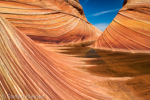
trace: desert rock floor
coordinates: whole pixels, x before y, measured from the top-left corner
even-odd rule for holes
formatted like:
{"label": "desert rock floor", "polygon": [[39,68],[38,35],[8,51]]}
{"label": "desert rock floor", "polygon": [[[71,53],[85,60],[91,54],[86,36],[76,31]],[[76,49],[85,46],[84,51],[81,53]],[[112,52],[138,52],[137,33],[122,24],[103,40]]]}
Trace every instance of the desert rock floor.
{"label": "desert rock floor", "polygon": [[74,56],[80,58],[84,58],[84,60],[80,61],[86,66],[81,66],[75,67],[78,69],[91,74],[95,76],[97,76],[108,80],[96,83],[96,85],[97,85],[104,88],[109,90],[108,94],[112,96],[118,100],[148,100],[150,97],[150,55],[148,54],[140,54],[122,53],[109,51],[95,50],[89,47],[59,47],[55,48],[51,47],[51,50],[55,52],[56,52],[70,56]]}

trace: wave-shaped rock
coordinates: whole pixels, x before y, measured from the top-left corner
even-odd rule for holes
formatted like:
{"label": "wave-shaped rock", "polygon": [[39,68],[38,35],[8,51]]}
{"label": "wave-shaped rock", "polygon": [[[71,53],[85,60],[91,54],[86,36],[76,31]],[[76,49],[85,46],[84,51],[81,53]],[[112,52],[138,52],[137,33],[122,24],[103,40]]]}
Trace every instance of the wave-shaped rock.
{"label": "wave-shaped rock", "polygon": [[77,61],[79,61],[77,58],[67,57],[64,55],[54,53],[46,50],[39,46],[29,38],[25,35],[19,32],[17,29],[1,16],[0,17],[0,94],[1,100],[13,99],[16,100],[22,99],[24,100],[28,99],[39,100],[37,99],[46,100],[91,100],[95,99],[108,100],[112,100],[112,97],[111,97],[105,93],[107,91],[95,85],[96,82],[101,81],[101,78],[99,78],[78,70],[73,67],[78,66]]}
{"label": "wave-shaped rock", "polygon": [[137,52],[146,53],[150,53],[150,1],[148,0],[125,0],[123,4],[124,5],[122,9],[119,11],[117,15],[111,23],[105,30],[93,46],[96,48],[101,49],[105,49],[115,51],[119,51],[130,52],[134,53]]}
{"label": "wave-shaped rock", "polygon": [[58,46],[59,45],[69,45],[80,44],[84,44],[88,45],[94,42],[98,38],[101,33],[101,31],[100,31],[87,21],[86,17],[85,16],[81,5],[80,5],[78,0],[11,0],[3,1],[5,0],[0,0],[0,11],[1,15],[11,22],[19,31],[25,34],[31,38],[33,40],[38,43],[43,44],[53,44]]}

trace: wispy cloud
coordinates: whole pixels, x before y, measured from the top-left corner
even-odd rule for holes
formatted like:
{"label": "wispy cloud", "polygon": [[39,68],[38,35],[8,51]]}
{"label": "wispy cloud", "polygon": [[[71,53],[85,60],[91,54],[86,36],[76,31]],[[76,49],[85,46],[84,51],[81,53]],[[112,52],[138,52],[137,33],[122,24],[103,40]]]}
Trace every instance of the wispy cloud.
{"label": "wispy cloud", "polygon": [[108,13],[118,11],[120,9],[113,9],[115,10],[110,10],[104,11],[94,14],[90,15],[93,16],[97,16]]}
{"label": "wispy cloud", "polygon": [[84,3],[85,5],[88,1],[89,3],[89,0],[85,0]]}
{"label": "wispy cloud", "polygon": [[99,24],[95,24],[93,25],[99,29],[99,30],[104,31],[109,24],[110,23],[97,23]]}

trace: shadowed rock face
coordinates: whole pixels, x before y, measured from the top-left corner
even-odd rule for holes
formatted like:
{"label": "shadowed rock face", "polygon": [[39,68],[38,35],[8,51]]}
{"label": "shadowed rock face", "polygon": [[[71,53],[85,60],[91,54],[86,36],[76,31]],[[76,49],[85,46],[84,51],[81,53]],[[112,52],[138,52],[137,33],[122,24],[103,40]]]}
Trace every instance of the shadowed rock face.
{"label": "shadowed rock face", "polygon": [[[39,100],[37,99],[46,100],[90,100],[97,99],[101,98],[101,100],[112,100],[112,97],[105,92],[108,90],[104,90],[95,83],[101,81],[101,78],[94,76],[82,71],[74,68],[83,64],[79,63],[79,58],[72,57],[68,57],[57,53],[51,52],[36,44],[38,43],[42,44],[46,46],[51,43],[55,43],[58,45],[74,44],[86,42],[93,41],[97,38],[101,32],[92,25],[86,21],[86,19],[84,16],[82,8],[77,1],[69,0],[69,3],[64,1],[60,2],[52,0],[44,0],[40,1],[34,0],[29,1],[25,0],[14,0],[12,1],[0,1],[0,64],[0,99],[4,100],[11,99],[17,100],[20,99],[28,99]],[[33,39],[34,41],[30,40]]]}
{"label": "shadowed rock face", "polygon": [[101,49],[105,49],[114,51],[133,52],[150,53],[150,15],[149,17],[150,11],[150,1],[148,0],[125,0],[123,5],[124,5],[122,9],[119,11],[117,15],[111,23],[102,34],[99,38],[94,45],[95,48]]}
{"label": "shadowed rock face", "polygon": [[[56,47],[64,49],[64,53],[69,54],[68,56],[63,54],[55,53],[51,51],[53,47],[48,47],[53,40],[57,45],[70,44],[74,44],[92,41],[97,38],[100,31],[86,21],[81,7],[78,3],[78,0],[74,0],[74,5],[71,0],[68,3],[68,9],[62,8],[61,3],[53,0],[49,1],[45,0],[40,1],[36,0],[32,0],[28,1],[24,0],[0,1],[0,2],[0,74],[0,100],[21,100],[19,99],[32,100],[94,100],[142,100],[143,96],[147,100],[149,99],[150,82],[149,77],[150,70],[148,70],[149,64],[149,55],[143,55],[117,54],[111,52],[95,50],[88,47],[80,47],[76,48],[66,47]],[[148,16],[149,10],[145,2],[139,4],[130,1],[121,9],[118,15],[107,29],[119,36],[115,31],[117,30],[125,33],[124,31],[128,32],[132,31],[133,39],[141,39],[141,43],[146,40],[149,42],[149,38],[147,33],[148,27],[147,25],[149,20]],[[58,33],[75,26],[73,25],[78,24],[73,29],[64,34]],[[127,38],[122,38],[123,36],[115,40],[122,40],[129,44],[131,44]],[[137,20],[143,13],[145,17],[141,17],[141,20]],[[102,35],[104,37],[108,36],[105,31]],[[45,47],[39,46],[42,42]],[[79,58],[82,57],[87,57],[86,62],[84,58]],[[105,77],[99,77],[102,73]],[[93,66],[93,64],[99,64],[101,65]],[[137,25],[145,26],[141,28]],[[131,17],[126,19],[127,15]],[[104,45],[102,45],[107,47],[108,43]],[[94,59],[93,60],[93,56],[98,58]],[[62,0],[62,4],[66,3]],[[135,16],[135,11],[138,16]],[[128,28],[126,27],[132,27],[133,29]],[[125,48],[124,48],[124,50],[130,50]],[[133,22],[136,26],[132,25]],[[120,44],[118,47],[121,48]],[[126,20],[122,22],[125,18]],[[98,43],[96,45],[98,48]]]}
{"label": "shadowed rock face", "polygon": [[11,22],[19,31],[25,34],[35,41],[36,42],[42,44],[52,44],[58,46],[62,45],[66,45],[83,44],[88,45],[96,41],[96,40],[102,32],[100,31],[88,22],[85,16],[81,5],[80,5],[78,0],[8,0],[6,1],[0,0],[0,11],[1,15]]}

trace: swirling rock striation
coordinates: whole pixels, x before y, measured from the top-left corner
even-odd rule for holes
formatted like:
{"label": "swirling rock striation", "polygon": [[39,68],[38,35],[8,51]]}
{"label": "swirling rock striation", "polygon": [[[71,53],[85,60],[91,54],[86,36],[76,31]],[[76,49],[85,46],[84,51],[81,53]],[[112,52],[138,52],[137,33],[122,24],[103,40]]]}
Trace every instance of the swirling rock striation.
{"label": "swirling rock striation", "polygon": [[98,38],[101,33],[101,31],[100,31],[87,21],[86,17],[85,16],[81,5],[80,5],[78,0],[0,0],[0,14],[8,20],[21,32],[25,34],[33,40],[38,43],[43,44],[53,44],[57,46],[64,45],[84,44],[88,45],[94,42]]}
{"label": "swirling rock striation", "polygon": [[74,68],[74,67],[80,65],[78,64],[77,63],[78,59],[77,58],[67,57],[64,55],[59,54],[48,51],[39,46],[33,41],[25,35],[19,32],[17,29],[1,16],[0,17],[0,96],[1,100],[5,100],[10,99],[18,100],[22,99],[25,100],[29,99],[36,100],[42,99],[40,100],[91,100],[95,99],[106,100],[112,100],[112,97],[107,94],[106,95],[106,90],[103,89],[96,85],[95,86],[96,82],[102,81],[102,79],[95,76],[93,76],[82,71],[80,71]]}
{"label": "swirling rock striation", "polygon": [[143,53],[150,53],[150,1],[148,0],[125,0],[123,4],[124,5],[122,9],[119,11],[117,15],[107,28],[105,30],[93,46],[96,48],[101,49],[105,49],[115,51],[120,51],[129,52],[136,53],[134,52]]}

